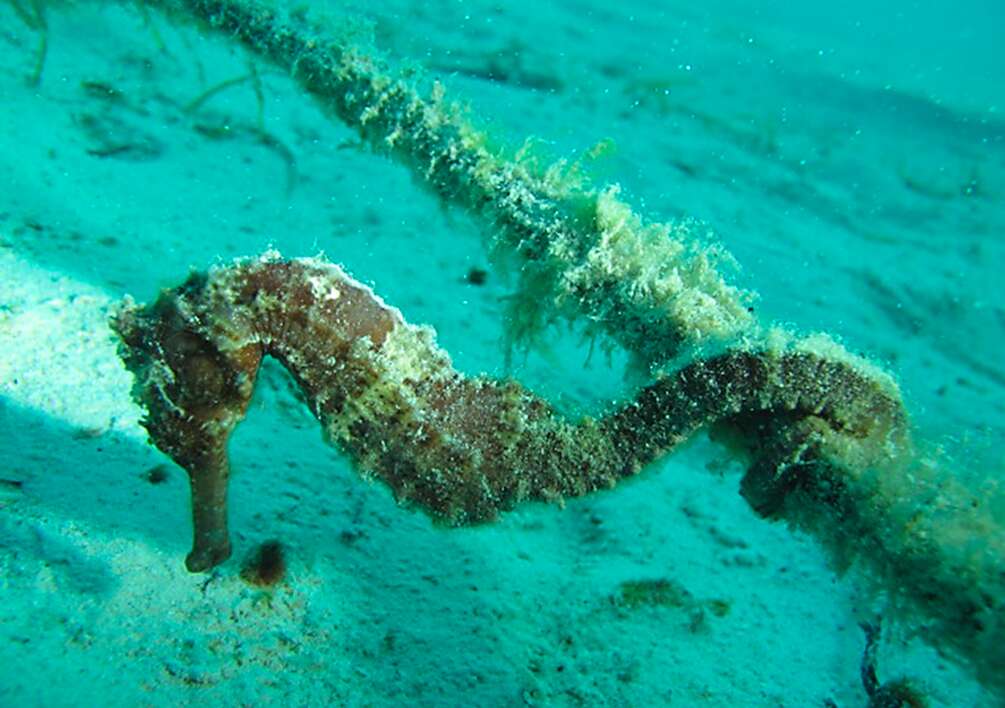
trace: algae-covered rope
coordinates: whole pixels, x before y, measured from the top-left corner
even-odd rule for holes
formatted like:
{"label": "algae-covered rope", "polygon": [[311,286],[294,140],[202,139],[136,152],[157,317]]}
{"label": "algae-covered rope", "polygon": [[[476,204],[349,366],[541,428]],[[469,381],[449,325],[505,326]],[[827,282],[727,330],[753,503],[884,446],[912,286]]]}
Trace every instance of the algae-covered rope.
{"label": "algae-covered rope", "polygon": [[476,129],[457,106],[447,103],[436,85],[424,96],[412,81],[397,76],[372,50],[334,39],[331,33],[285,11],[263,3],[232,0],[146,0],[174,14],[191,17],[236,40],[256,55],[286,71],[329,112],[358,132],[371,147],[402,164],[444,201],[470,211],[486,224],[489,250],[518,264],[521,296],[512,309],[522,338],[557,317],[586,317],[594,328],[620,344],[644,365],[665,362],[690,345],[726,340],[749,328],[753,322],[742,293],[724,281],[715,268],[717,249],[696,247],[686,228],[647,223],[619,198],[617,187],[596,189],[580,182],[552,178],[489,149],[485,135]]}

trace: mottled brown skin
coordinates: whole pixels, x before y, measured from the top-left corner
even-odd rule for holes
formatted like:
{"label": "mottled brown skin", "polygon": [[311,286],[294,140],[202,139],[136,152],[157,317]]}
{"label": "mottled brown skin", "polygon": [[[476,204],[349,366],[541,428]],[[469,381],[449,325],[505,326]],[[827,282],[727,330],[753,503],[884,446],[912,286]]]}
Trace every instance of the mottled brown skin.
{"label": "mottled brown skin", "polygon": [[189,279],[181,288],[163,293],[151,307],[126,309],[115,319],[127,363],[137,376],[137,396],[149,412],[145,422],[154,443],[188,471],[192,485],[194,544],[185,565],[193,572],[209,569],[230,555],[226,516],[227,439],[247,408],[261,357],[274,356],[290,370],[334,442],[365,472],[381,477],[397,495],[452,525],[482,522],[521,501],[562,499],[613,486],[622,477],[630,476],[707,425],[719,423],[755,458],[742,490],[757,510],[770,515],[799,479],[789,470],[797,455],[818,459],[822,442],[833,434],[861,440],[903,432],[899,402],[850,366],[805,353],[774,354],[737,351],[695,363],[643,389],[635,399],[599,421],[567,422],[545,402],[514,382],[463,377],[429,339],[414,339],[411,354],[438,366],[435,375],[414,380],[392,373],[395,363],[381,356],[383,343],[393,330],[409,327],[397,313],[335,267],[318,261],[262,261],[248,262]]}
{"label": "mottled brown skin", "polygon": [[[122,310],[113,323],[122,338],[124,359],[136,375],[136,395],[148,412],[144,422],[154,443],[188,472],[191,484],[194,544],[185,565],[192,572],[206,571],[231,556],[226,510],[229,469],[227,443],[231,432],[245,414],[262,356],[270,353],[288,366],[295,375],[315,371],[317,375],[299,379],[312,402],[319,386],[330,385],[329,395],[343,399],[352,395],[353,378],[347,371],[353,359],[345,355],[341,375],[322,369],[316,361],[301,367],[290,366],[289,357],[303,347],[310,325],[305,319],[305,308],[314,302],[304,266],[295,262],[273,262],[264,267],[245,267],[238,277],[213,280],[195,274],[177,290],[166,292],[149,308]],[[390,310],[379,305],[364,289],[346,284],[346,298],[317,306],[326,321],[325,344],[333,354],[348,350],[352,342],[366,338],[377,348],[394,323]],[[277,298],[279,309],[254,311],[256,304],[269,297]],[[219,325],[225,321],[237,327],[237,331],[219,332]]]}

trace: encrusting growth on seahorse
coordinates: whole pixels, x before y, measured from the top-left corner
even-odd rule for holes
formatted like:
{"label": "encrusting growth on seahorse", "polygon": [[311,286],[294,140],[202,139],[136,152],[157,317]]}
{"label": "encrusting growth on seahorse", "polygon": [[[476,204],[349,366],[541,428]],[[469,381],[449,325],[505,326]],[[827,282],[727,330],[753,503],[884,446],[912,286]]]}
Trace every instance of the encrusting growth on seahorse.
{"label": "encrusting growth on seahorse", "polygon": [[[124,342],[127,364],[137,374],[138,396],[148,410],[146,424],[154,442],[190,472],[196,541],[186,564],[191,571],[207,570],[230,554],[226,523],[227,439],[246,411],[261,357],[272,355],[291,371],[328,436],[365,473],[382,478],[398,495],[451,525],[481,522],[523,500],[574,497],[616,484],[712,421],[736,418],[735,429],[758,425],[759,448],[767,459],[754,466],[747,492],[753,503],[766,508],[778,503],[776,486],[789,484],[779,466],[794,455],[809,457],[831,427],[850,438],[871,436],[882,419],[882,435],[895,434],[902,424],[898,402],[850,368],[794,352],[776,356],[736,351],[692,366],[642,391],[636,400],[600,420],[568,421],[517,382],[465,377],[453,369],[448,355],[436,345],[432,329],[409,326],[398,312],[336,266],[319,260],[284,261],[269,257],[194,276],[146,309],[126,308],[114,323]],[[769,436],[756,414],[779,406],[794,412],[792,425]],[[805,423],[798,414],[817,410],[821,424]],[[846,385],[830,385],[839,377]]]}

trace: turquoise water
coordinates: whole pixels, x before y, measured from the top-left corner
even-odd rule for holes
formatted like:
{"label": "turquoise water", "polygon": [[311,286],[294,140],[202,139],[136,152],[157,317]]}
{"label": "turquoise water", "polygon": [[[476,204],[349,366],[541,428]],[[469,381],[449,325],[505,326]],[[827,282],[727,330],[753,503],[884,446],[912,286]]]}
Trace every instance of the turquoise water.
{"label": "turquoise water", "polygon": [[[106,319],[126,294],[145,302],[195,269],[276,248],[288,257],[326,253],[417,323],[431,323],[459,370],[517,378],[571,414],[595,413],[634,390],[621,352],[591,351],[578,330],[555,328],[536,349],[506,359],[503,315],[513,280],[492,269],[473,218],[443,205],[400,167],[366,150],[350,130],[327,118],[287,77],[217,37],[132,6],[94,3],[38,5],[22,1],[0,5],[0,417],[6,434],[0,444],[0,705],[568,705],[857,706],[868,701],[859,674],[866,639],[858,624],[878,607],[852,577],[835,578],[812,540],[756,518],[737,492],[742,469],[704,437],[625,486],[557,507],[525,506],[482,528],[445,531],[359,476],[319,437],[316,423],[279,367],[268,365],[247,420],[233,439],[232,525],[235,557],[209,575],[188,575],[181,564],[191,542],[184,472],[147,444]],[[499,3],[350,3],[330,7],[338,25],[372,37],[395,64],[435,76],[500,145],[516,151],[529,137],[546,158],[575,160],[601,143],[590,169],[596,183],[620,183],[623,196],[650,220],[693,219],[736,258],[726,277],[753,292],[757,317],[803,333],[826,331],[891,371],[900,383],[923,451],[977,490],[1001,480],[1005,431],[1005,307],[1000,280],[1005,257],[1004,11],[994,3],[851,5],[811,9],[718,0],[700,9],[568,2],[524,6]],[[932,706],[997,705],[962,667],[912,636],[912,628],[886,624],[877,662],[881,681],[905,674],[924,686]],[[242,562],[270,538],[286,548],[288,572],[280,584],[264,590],[241,580]],[[47,27],[45,61],[38,61],[43,22]]]}

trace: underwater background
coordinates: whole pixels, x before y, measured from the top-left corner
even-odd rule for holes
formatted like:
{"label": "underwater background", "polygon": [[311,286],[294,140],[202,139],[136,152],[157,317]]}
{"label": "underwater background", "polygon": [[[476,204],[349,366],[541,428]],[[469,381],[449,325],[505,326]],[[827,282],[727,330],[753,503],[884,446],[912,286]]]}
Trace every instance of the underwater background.
{"label": "underwater background", "polygon": [[[185,473],[148,444],[107,319],[127,294],[145,302],[197,269],[275,248],[288,257],[325,253],[417,323],[431,324],[459,370],[517,378],[571,415],[594,414],[632,390],[622,353],[591,349],[578,330],[555,329],[534,350],[506,355],[503,314],[512,283],[488,264],[477,222],[443,205],[399,166],[369,152],[351,131],[328,118],[285,76],[221,38],[137,4],[11,0],[0,5],[0,652],[0,706],[336,705],[355,706],[862,706],[867,700],[859,675],[865,640],[859,621],[876,617],[877,601],[831,571],[813,541],[757,518],[737,492],[742,468],[704,436],[627,485],[559,506],[527,505],[484,527],[446,530],[394,502],[387,488],[362,480],[330,446],[279,366],[267,365],[248,418],[232,440],[231,519],[235,557],[210,574],[189,575],[182,566],[191,538]],[[527,141],[550,160],[590,157],[596,183],[618,182],[626,199],[651,220],[695,219],[737,259],[730,280],[756,293],[757,315],[803,333],[826,331],[895,374],[924,452],[975,490],[995,491],[1005,471],[1005,37],[1005,7],[996,2],[743,3],[598,2],[314,3],[342,33],[370,37],[397,67],[439,80],[501,146],[514,151]],[[886,625],[876,664],[882,681],[905,674],[922,686],[933,706],[995,706],[964,669],[898,626]],[[286,574],[267,588],[242,579],[242,563],[269,540],[285,548]]]}

